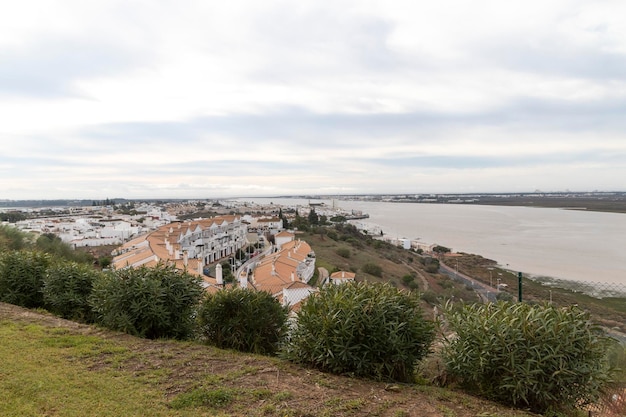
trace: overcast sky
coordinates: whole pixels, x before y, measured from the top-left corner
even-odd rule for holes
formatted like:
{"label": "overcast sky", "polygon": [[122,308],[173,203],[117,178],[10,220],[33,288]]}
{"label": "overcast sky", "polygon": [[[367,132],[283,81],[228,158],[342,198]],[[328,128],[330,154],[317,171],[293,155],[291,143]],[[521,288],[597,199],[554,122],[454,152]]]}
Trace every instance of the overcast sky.
{"label": "overcast sky", "polygon": [[621,0],[326,1],[236,1],[21,0],[3,3],[0,29],[0,199],[111,198],[197,198],[305,194],[480,192],[581,190],[626,191],[626,2]]}

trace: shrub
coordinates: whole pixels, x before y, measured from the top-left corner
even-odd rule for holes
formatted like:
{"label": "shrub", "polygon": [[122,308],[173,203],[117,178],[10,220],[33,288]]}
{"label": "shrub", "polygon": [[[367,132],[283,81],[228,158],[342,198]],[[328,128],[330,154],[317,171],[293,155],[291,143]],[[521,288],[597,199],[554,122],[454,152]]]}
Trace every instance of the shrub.
{"label": "shrub", "polygon": [[410,274],[405,274],[402,278],[403,283],[406,285],[407,285],[415,280],[414,276]]}
{"label": "shrub", "polygon": [[609,376],[606,358],[608,340],[595,325],[591,324],[588,313],[574,307],[560,308],[549,305],[532,305],[500,302],[496,304],[478,305],[466,305],[453,311],[449,308],[446,312],[447,319],[456,336],[445,344],[443,355],[449,373],[461,378],[462,383],[477,390],[481,394],[489,398],[519,407],[526,407],[541,413],[564,406],[583,406],[596,400]]}
{"label": "shrub", "polygon": [[200,279],[170,266],[159,264],[154,268],[143,267],[118,270],[113,273],[100,275],[94,283],[90,301],[98,322],[108,328],[147,338],[174,338],[183,339],[189,337],[194,329],[194,319],[198,303],[203,292]]}
{"label": "shrub", "polygon": [[378,380],[389,380],[410,381],[413,377],[415,366],[428,352],[434,336],[434,324],[424,319],[417,295],[394,288],[388,284],[356,282],[340,285],[330,285],[305,300],[298,315],[297,323],[283,352],[284,357],[292,361],[311,366],[327,372],[368,377]]}
{"label": "shrub", "polygon": [[438,297],[436,293],[430,290],[428,290],[421,294],[421,299],[428,303],[428,304],[433,305],[439,304],[439,302]]}
{"label": "shrub", "polygon": [[379,265],[372,263],[367,263],[362,266],[361,270],[364,272],[374,276],[381,277],[383,273],[382,269]]}
{"label": "shrub", "polygon": [[61,259],[78,262],[91,264],[93,261],[93,256],[85,252],[77,251],[73,250],[71,246],[61,240],[61,238],[52,233],[45,233],[40,235],[35,242],[35,246],[36,250],[47,253],[54,257],[56,259]]}
{"label": "shrub", "polygon": [[504,291],[501,291],[496,294],[496,300],[501,301],[514,301],[514,297],[513,295],[509,293]]}
{"label": "shrub", "polygon": [[47,270],[51,263],[51,259],[50,255],[40,252],[23,250],[0,253],[0,301],[17,305],[28,308],[38,308],[44,305],[42,289],[43,285],[43,280]]}
{"label": "shrub", "polygon": [[199,311],[198,319],[201,335],[208,343],[220,348],[227,348],[247,352],[263,354],[272,354],[276,352],[285,333],[288,311],[288,307],[283,307],[277,299],[265,291],[255,291],[247,289],[236,288],[220,291],[209,295],[203,302]]}
{"label": "shrub", "polygon": [[101,273],[89,265],[65,261],[67,262],[59,262],[49,267],[43,281],[43,298],[45,306],[48,310],[66,319],[77,320],[88,322],[93,322],[94,318],[91,307],[88,300],[91,293],[93,284],[96,279]]}
{"label": "shrub", "polygon": [[337,249],[336,248],[336,253],[340,256],[344,258],[349,258],[350,256],[350,251],[348,248],[342,247]]}
{"label": "shrub", "polygon": [[413,290],[417,290],[419,288],[419,284],[415,281],[410,281],[408,285],[409,289]]}
{"label": "shrub", "polygon": [[361,249],[363,248],[363,244],[361,241],[354,237],[348,237],[345,241],[346,243],[350,243],[354,248]]}
{"label": "shrub", "polygon": [[29,246],[31,242],[33,235],[22,231],[14,226],[6,225],[0,225],[0,251],[11,250],[22,250]]}

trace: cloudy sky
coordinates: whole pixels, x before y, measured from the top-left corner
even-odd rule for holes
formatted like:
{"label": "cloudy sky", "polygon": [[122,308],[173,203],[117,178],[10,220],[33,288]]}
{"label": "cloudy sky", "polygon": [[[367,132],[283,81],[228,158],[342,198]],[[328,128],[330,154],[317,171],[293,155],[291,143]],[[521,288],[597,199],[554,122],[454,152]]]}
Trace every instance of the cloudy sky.
{"label": "cloudy sky", "polygon": [[566,190],[626,190],[626,3],[622,0],[574,0],[308,1],[209,1],[19,0],[3,4],[0,23],[0,199],[109,198],[196,198],[304,194],[544,191]]}

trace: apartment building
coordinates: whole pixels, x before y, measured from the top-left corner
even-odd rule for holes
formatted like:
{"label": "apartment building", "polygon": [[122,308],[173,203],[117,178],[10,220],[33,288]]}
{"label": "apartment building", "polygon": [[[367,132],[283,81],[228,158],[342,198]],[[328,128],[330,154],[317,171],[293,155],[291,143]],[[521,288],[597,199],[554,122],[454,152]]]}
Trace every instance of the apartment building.
{"label": "apartment building", "polygon": [[113,268],[118,269],[132,267],[137,267],[142,265],[151,266],[161,261],[175,264],[177,268],[184,269],[193,274],[204,276],[203,271],[205,266],[231,256],[246,244],[247,226],[239,216],[230,215],[192,221],[176,222],[165,225],[148,234],[132,240],[124,244],[117,250],[113,262]]}

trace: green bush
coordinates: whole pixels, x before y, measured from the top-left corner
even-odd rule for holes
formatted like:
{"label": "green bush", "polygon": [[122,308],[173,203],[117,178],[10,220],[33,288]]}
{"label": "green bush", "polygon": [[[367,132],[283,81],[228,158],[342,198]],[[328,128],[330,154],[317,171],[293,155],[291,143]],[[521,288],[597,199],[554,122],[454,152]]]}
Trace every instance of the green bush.
{"label": "green bush", "polygon": [[56,259],[62,259],[76,262],[92,264],[93,260],[93,256],[85,252],[76,251],[68,244],[62,241],[61,238],[52,233],[45,233],[38,237],[35,243],[35,249],[49,254]]}
{"label": "green bush", "polygon": [[44,303],[42,290],[44,278],[47,270],[51,263],[51,259],[50,255],[40,252],[23,250],[0,253],[0,301],[17,305],[28,308],[38,308],[43,307]]}
{"label": "green bush", "polygon": [[405,274],[402,278],[402,280],[405,285],[409,285],[412,281],[413,283],[415,278],[413,275],[409,274]]}
{"label": "green bush", "polygon": [[147,338],[174,338],[183,339],[189,337],[193,333],[198,303],[204,291],[200,283],[200,279],[173,267],[160,264],[152,268],[145,267],[124,269],[101,275],[95,280],[90,300],[97,322],[108,328]]}
{"label": "green bush", "polygon": [[93,322],[94,318],[91,306],[88,300],[91,294],[93,283],[101,273],[89,265],[66,261],[64,262],[58,262],[49,267],[43,281],[43,298],[45,306],[48,310],[67,319],[88,322]]}
{"label": "green bush", "polygon": [[33,235],[22,231],[14,226],[8,225],[0,225],[0,251],[11,250],[21,250],[27,248],[31,243]]}
{"label": "green bush", "polygon": [[336,249],[336,253],[340,256],[344,258],[349,258],[350,256],[350,249],[343,247],[339,247],[341,248]]}
{"label": "green bush", "polygon": [[496,295],[496,300],[501,301],[514,301],[515,299],[515,297],[511,294],[507,292],[503,291],[499,291]]}
{"label": "green bush", "polygon": [[371,275],[379,277],[382,277],[383,273],[383,272],[382,268],[378,265],[373,263],[365,263],[361,268],[362,271]]}
{"label": "green bush", "polygon": [[438,294],[430,290],[428,290],[421,294],[421,299],[431,305],[435,305],[439,304]]}
{"label": "green bush", "polygon": [[564,406],[581,407],[596,400],[610,377],[606,360],[609,342],[599,329],[589,321],[589,314],[575,307],[560,308],[549,305],[531,305],[519,303],[500,302],[496,304],[478,305],[467,305],[446,311],[446,317],[455,336],[447,341],[442,353],[449,373],[460,378],[463,384],[494,400],[542,413],[551,410],[555,411]]}
{"label": "green bush", "polygon": [[274,354],[285,334],[288,311],[288,307],[283,307],[277,299],[265,291],[255,291],[247,289],[236,288],[224,290],[208,295],[201,305],[198,316],[199,326],[201,335],[208,343],[217,347],[262,354]]}
{"label": "green bush", "polygon": [[298,316],[297,323],[283,352],[284,357],[292,361],[314,367],[324,371],[339,374],[349,374],[383,380],[412,381],[415,366],[429,351],[434,335],[434,323],[424,320],[417,294],[398,290],[388,284],[356,282],[347,284],[326,286],[318,293],[310,296],[304,301]]}

